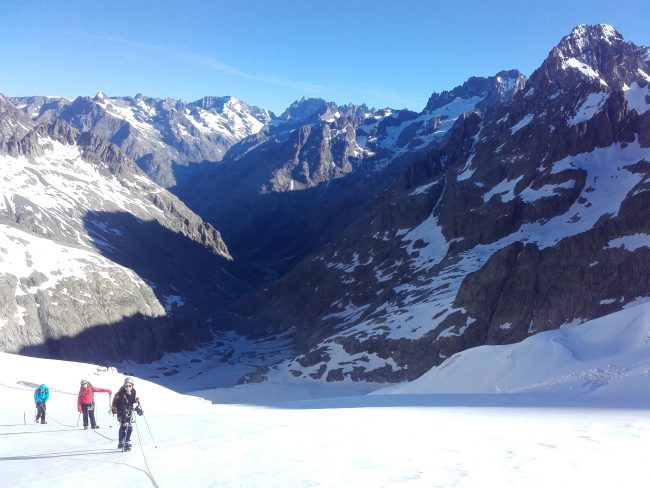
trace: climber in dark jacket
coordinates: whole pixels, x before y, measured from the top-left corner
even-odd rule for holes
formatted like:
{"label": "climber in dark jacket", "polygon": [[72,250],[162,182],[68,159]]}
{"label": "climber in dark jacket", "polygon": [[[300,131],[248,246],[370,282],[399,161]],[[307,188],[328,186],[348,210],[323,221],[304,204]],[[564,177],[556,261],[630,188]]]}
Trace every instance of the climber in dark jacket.
{"label": "climber in dark jacket", "polygon": [[144,413],[139,403],[139,399],[133,386],[133,378],[127,377],[124,381],[124,383],[115,396],[112,403],[112,413],[116,414],[120,425],[119,434],[118,449],[131,450],[130,438],[132,433],[133,414],[134,410],[140,415]]}

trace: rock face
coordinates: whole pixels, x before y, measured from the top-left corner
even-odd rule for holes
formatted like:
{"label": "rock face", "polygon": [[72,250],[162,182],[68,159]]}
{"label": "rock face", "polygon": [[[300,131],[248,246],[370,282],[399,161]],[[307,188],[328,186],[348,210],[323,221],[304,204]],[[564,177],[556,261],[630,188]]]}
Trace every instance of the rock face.
{"label": "rock face", "polygon": [[[454,353],[475,345],[517,342],[532,334],[608,314],[649,293],[650,219],[648,185],[650,181],[650,58],[648,49],[627,42],[610,26],[578,26],[557,45],[522,88],[519,77],[509,76],[518,90],[500,106],[483,107],[457,118],[442,145],[422,154],[376,201],[357,214],[343,232],[294,267],[289,273],[233,309],[232,319],[244,332],[272,326],[278,333],[291,331],[301,354],[276,367],[300,377],[331,381],[398,381],[415,378]],[[435,111],[458,96],[489,92],[482,81],[471,80],[462,87],[430,98],[425,112]]]}
{"label": "rock face", "polygon": [[32,124],[29,118],[12,104],[8,99],[0,95],[0,141],[6,149],[8,141],[12,140],[17,141],[22,139],[29,131]]}
{"label": "rock face", "polygon": [[55,120],[63,120],[81,132],[87,132],[116,145],[129,157],[135,160],[139,167],[154,181],[165,187],[173,186],[176,182],[173,169],[174,165],[186,165],[208,161],[220,161],[229,148],[238,141],[259,131],[274,118],[272,113],[249,105],[233,97],[205,97],[192,103],[171,99],[162,100],[138,95],[134,97],[108,97],[100,91],[95,97],[80,97],[74,100],[33,97],[12,99],[13,103],[19,107],[37,124],[49,123]]}
{"label": "rock face", "polygon": [[211,337],[209,322],[214,309],[230,301],[247,286],[239,267],[235,266],[218,231],[206,224],[175,197],[149,180],[116,146],[87,132],[82,134],[61,120],[36,126],[6,99],[0,97],[2,127],[12,127],[14,132],[4,132],[0,147],[0,298],[0,337],[3,351],[86,360],[152,359],[167,351],[191,347]]}

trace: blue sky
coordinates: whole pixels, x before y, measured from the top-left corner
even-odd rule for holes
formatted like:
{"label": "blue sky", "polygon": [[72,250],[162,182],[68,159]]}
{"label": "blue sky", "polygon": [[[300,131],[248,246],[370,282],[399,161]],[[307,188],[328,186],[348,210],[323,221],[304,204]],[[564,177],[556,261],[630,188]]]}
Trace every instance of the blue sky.
{"label": "blue sky", "polygon": [[230,95],[280,114],[291,102],[302,97],[318,97],[337,102],[421,110],[432,92],[454,88],[472,75],[489,76],[503,69],[518,68],[527,75],[540,65],[554,45],[577,24],[610,23],[630,42],[650,46],[650,10],[637,0],[516,1],[492,0],[445,1],[437,0],[182,0],[61,0],[3,1],[0,46],[3,67],[0,77],[0,93],[10,96],[39,95],[68,96],[93,95],[101,89],[109,96],[143,95],[192,101],[207,95]]}

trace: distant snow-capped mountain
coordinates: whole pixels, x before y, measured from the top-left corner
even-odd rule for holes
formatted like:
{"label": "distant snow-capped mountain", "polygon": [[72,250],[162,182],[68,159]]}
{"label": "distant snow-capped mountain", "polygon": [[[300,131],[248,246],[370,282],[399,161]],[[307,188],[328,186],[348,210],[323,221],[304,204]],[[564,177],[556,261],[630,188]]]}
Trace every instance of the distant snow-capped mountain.
{"label": "distant snow-capped mountain", "polygon": [[219,161],[233,144],[246,137],[258,132],[274,118],[271,112],[251,106],[233,97],[205,97],[192,103],[171,99],[159,99],[147,97],[139,94],[134,97],[108,97],[101,91],[94,97],[80,97],[74,100],[39,97],[16,98],[11,101],[38,124],[60,120],[66,121],[81,132],[88,132],[100,138],[115,144],[128,156],[132,158],[155,182],[167,187],[175,185],[173,164],[184,165],[206,161]]}

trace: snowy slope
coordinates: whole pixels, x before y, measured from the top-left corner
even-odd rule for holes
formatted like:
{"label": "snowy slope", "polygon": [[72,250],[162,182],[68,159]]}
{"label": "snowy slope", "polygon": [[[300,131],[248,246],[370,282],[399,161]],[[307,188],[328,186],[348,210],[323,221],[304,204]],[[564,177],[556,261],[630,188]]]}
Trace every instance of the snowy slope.
{"label": "snowy slope", "polygon": [[[232,388],[203,389],[194,393],[217,402],[265,402],[292,399],[307,399],[369,393],[374,395],[395,394],[529,394],[553,403],[559,399],[576,401],[601,402],[614,406],[650,406],[650,300],[641,299],[630,304],[620,311],[579,325],[567,325],[559,329],[536,334],[517,344],[475,347],[458,353],[415,380],[384,387],[377,383],[349,380],[333,382],[296,377],[282,368],[270,371],[266,383],[240,385]],[[350,357],[341,349],[332,360],[345,365],[346,370],[352,371],[354,364],[344,362]],[[185,383],[176,385],[170,377],[165,384],[173,388],[182,390]],[[375,358],[376,363],[383,363],[383,359]]]}
{"label": "snowy slope", "polygon": [[[516,346],[486,346],[460,353],[418,381],[373,395],[256,405],[212,405],[196,397],[182,396],[136,377],[135,386],[145,410],[145,418],[137,417],[133,451],[126,453],[117,452],[117,422],[107,414],[107,394],[96,394],[99,431],[77,429],[76,394],[81,377],[97,386],[117,390],[124,376],[93,365],[36,359],[0,353],[0,437],[0,472],[5,486],[38,487],[82,485],[92,478],[94,487],[110,487],[127,480],[130,487],[369,487],[449,487],[644,486],[650,424],[649,363],[647,351],[650,304],[641,303],[609,317],[571,328],[539,334]],[[33,389],[44,381],[51,389],[47,425],[33,425]],[[586,389],[585,367],[595,371],[620,371],[599,384],[596,377]]]}
{"label": "snowy slope", "polygon": [[[134,213],[142,218],[163,217],[164,213],[147,198],[151,193],[162,193],[162,189],[152,184],[142,175],[134,174],[131,182],[103,174],[97,166],[82,159],[82,148],[75,144],[67,145],[44,137],[40,142],[44,148],[44,155],[35,157],[0,155],[0,188],[3,198],[0,202],[0,211],[10,215],[30,215],[33,230],[47,237],[65,240],[78,245],[91,248],[92,237],[83,229],[82,220],[88,211],[121,211]],[[54,235],[57,228],[62,235]]]}
{"label": "snowy slope", "polygon": [[[69,309],[83,317],[93,315],[93,310],[104,310],[103,314],[94,313],[98,322],[113,322],[138,311],[148,316],[161,316],[166,312],[158,302],[151,287],[131,270],[103,256],[102,251],[113,249],[103,235],[120,235],[121,231],[98,218],[101,213],[130,213],[145,221],[167,219],[162,209],[156,207],[149,197],[163,191],[141,174],[125,178],[104,174],[100,166],[90,163],[82,157],[83,149],[75,144],[66,144],[41,136],[42,156],[21,156],[0,155],[0,211],[1,225],[0,273],[6,285],[4,306],[0,315],[4,351],[16,351],[22,346],[50,337],[82,330],[87,326],[87,320],[72,320]],[[37,308],[49,321],[48,328],[44,330],[34,322]],[[99,295],[93,291],[95,287],[110,287],[115,285],[115,293]],[[66,322],[67,329],[57,330],[59,321]],[[113,300],[120,303],[120,309],[110,306]]]}
{"label": "snowy slope", "polygon": [[650,399],[650,301],[645,299],[628,305],[624,310],[588,322],[582,325],[567,326],[532,336],[519,343],[499,346],[481,346],[458,353],[416,380],[382,389],[375,393],[411,394],[436,393],[548,393],[561,396],[583,395],[605,399],[615,405],[623,405],[638,402],[647,405]]}

